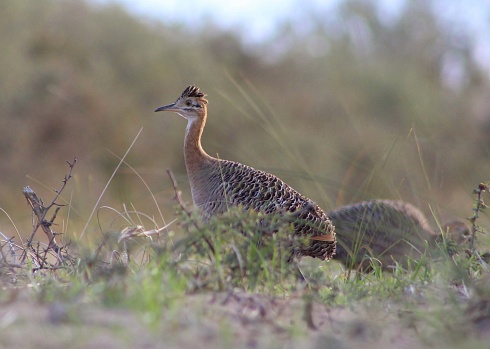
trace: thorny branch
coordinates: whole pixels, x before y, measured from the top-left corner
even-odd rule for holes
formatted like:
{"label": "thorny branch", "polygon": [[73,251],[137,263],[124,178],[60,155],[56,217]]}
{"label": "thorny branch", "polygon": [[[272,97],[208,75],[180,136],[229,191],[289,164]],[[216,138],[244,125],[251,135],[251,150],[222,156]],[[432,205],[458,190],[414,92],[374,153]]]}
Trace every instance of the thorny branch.
{"label": "thorny branch", "polygon": [[48,209],[44,206],[42,201],[31,188],[28,186],[24,188],[23,193],[26,198],[28,203],[31,207],[34,214],[37,218],[37,222],[34,226],[34,229],[28,242],[27,248],[31,248],[32,244],[33,238],[39,227],[41,227],[47,236],[49,241],[48,248],[52,248],[56,252],[58,252],[59,248],[56,242],[55,237],[56,233],[49,227],[53,224],[44,219]]}
{"label": "thorny branch", "polygon": [[479,217],[480,212],[488,206],[485,203],[482,198],[482,194],[490,189],[490,183],[480,183],[478,188],[474,189],[473,193],[477,195],[476,203],[473,209],[474,213],[472,217],[468,219],[471,223],[471,229],[472,235],[470,243],[470,249],[473,253],[476,252],[474,246],[475,236],[477,231],[481,231],[477,225],[476,222]]}
{"label": "thorny branch", "polygon": [[[32,247],[33,238],[40,226],[49,239],[48,249],[52,249],[57,253],[61,250],[56,241],[55,238],[59,233],[54,232],[51,228],[56,218],[57,214],[62,206],[56,202],[72,176],[72,171],[77,161],[76,157],[72,162],[66,161],[69,166],[69,171],[63,180],[60,189],[54,191],[56,194],[51,203],[46,207],[43,202],[29,186],[25,187],[23,191],[28,203],[31,207],[36,218],[36,222],[33,226],[33,230],[30,238],[28,241],[26,250]],[[47,213],[54,205],[56,208],[49,222],[46,218]]]}

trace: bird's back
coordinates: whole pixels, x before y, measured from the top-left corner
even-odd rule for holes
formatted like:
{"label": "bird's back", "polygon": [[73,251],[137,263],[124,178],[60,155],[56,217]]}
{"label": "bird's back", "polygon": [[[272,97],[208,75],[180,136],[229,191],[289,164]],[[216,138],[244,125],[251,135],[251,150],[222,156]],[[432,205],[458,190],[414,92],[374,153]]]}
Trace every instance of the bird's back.
{"label": "bird's back", "polygon": [[425,250],[428,242],[434,241],[435,235],[431,230],[423,213],[412,205],[401,201],[381,200],[372,200],[370,201],[346,206],[327,212],[328,216],[334,224],[338,240],[336,258],[348,266],[356,268],[360,265],[364,266],[370,264],[365,258],[366,254],[380,261],[386,270],[396,262],[405,265],[408,256],[415,257],[420,256]]}
{"label": "bird's back", "polygon": [[324,259],[330,259],[335,251],[334,229],[331,222],[321,208],[311,200],[299,193],[274,175],[236,162],[219,160],[200,169],[199,173],[195,173],[191,185],[194,202],[202,212],[205,218],[223,213],[231,206],[241,206],[246,210],[250,209],[268,214],[282,214],[286,220],[294,225],[295,234],[316,237],[332,234],[332,241],[312,240],[309,246],[302,250],[301,254]]}

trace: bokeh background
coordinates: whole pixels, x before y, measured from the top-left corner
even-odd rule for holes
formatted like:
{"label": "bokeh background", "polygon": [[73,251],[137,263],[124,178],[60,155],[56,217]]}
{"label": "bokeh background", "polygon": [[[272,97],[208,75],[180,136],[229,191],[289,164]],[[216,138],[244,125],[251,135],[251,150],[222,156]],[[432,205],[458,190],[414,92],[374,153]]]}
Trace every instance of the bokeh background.
{"label": "bokeh background", "polygon": [[[58,229],[75,240],[87,226],[86,237],[89,241],[108,225],[100,224],[100,215],[89,216],[96,204],[121,210],[126,206],[155,217],[159,224],[174,219],[173,189],[165,170],[173,169],[186,202],[191,201],[182,152],[185,121],[176,114],[153,114],[154,108],[174,101],[188,84],[197,84],[209,97],[209,117],[202,144],[208,153],[272,172],[328,210],[337,206],[373,198],[403,199],[420,207],[428,216],[443,220],[453,217],[466,218],[472,214],[474,187],[490,178],[490,5],[488,1],[419,0],[407,1],[316,1],[226,2],[168,1],[110,2],[99,0],[18,0],[0,2],[0,182],[0,232],[14,237],[15,227],[23,236],[31,233],[31,213],[21,191],[28,184],[48,203],[68,170],[65,160],[79,159],[70,182],[61,196],[67,206],[60,211]],[[135,139],[135,144],[107,188],[103,191],[118,163]],[[484,215],[481,222],[488,225],[488,217]],[[156,198],[156,205],[144,183]]]}

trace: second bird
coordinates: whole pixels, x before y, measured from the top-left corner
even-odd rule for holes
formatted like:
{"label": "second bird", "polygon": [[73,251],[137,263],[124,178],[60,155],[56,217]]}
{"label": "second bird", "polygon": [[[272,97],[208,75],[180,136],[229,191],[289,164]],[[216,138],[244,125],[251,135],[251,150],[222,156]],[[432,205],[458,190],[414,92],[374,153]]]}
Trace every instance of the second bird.
{"label": "second bird", "polygon": [[299,193],[274,175],[253,168],[240,163],[215,158],[207,154],[201,146],[201,139],[207,116],[207,101],[204,94],[195,86],[188,86],[175,103],[160,107],[154,111],[173,111],[187,119],[187,125],[184,144],[184,156],[194,204],[201,212],[204,219],[221,214],[231,206],[242,206],[246,211],[250,209],[267,214],[276,214],[284,216],[294,227],[294,234],[310,237],[310,243],[300,250],[300,255],[315,257],[324,260],[331,259],[335,252],[336,243],[333,225],[321,208],[311,200]]}
{"label": "second bird", "polygon": [[371,271],[373,262],[372,258],[380,264],[383,270],[394,271],[397,263],[406,268],[409,258],[418,260],[426,253],[427,249],[434,249],[437,240],[448,238],[461,245],[467,241],[470,233],[467,225],[460,221],[450,221],[443,225],[442,230],[445,236],[444,238],[438,230],[434,230],[430,227],[424,214],[414,206],[406,202],[390,200],[372,200],[351,205],[343,206],[326,213],[335,226],[338,241],[335,259],[343,263],[347,268],[362,271]]}

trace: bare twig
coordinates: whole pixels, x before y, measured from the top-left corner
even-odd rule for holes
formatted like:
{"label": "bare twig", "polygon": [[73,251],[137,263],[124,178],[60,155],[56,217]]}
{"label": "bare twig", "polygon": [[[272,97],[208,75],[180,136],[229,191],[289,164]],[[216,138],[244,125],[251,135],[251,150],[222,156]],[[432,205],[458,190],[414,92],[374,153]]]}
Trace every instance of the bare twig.
{"label": "bare twig", "polygon": [[[0,262],[0,266],[6,265],[9,267],[14,267],[15,265],[10,263],[8,259],[7,258],[4,253],[3,248],[5,245],[0,244],[0,254],[2,258],[3,262]],[[9,244],[9,248],[10,246],[11,240],[7,240],[5,244]],[[4,235],[0,232],[0,233],[2,236]],[[14,254],[15,256],[15,252],[14,250]]]}
{"label": "bare twig", "polygon": [[474,213],[472,217],[468,219],[471,223],[471,229],[472,235],[470,243],[470,250],[474,253],[476,252],[474,247],[474,243],[476,234],[476,232],[480,230],[477,224],[477,220],[481,211],[487,207],[482,198],[482,194],[490,189],[490,185],[487,183],[480,183],[478,188],[474,189],[473,193],[477,195],[475,206],[473,209]]}
{"label": "bare twig", "polygon": [[48,247],[52,248],[57,253],[59,249],[55,239],[56,233],[51,228],[52,223],[46,220],[45,218],[48,208],[44,206],[43,202],[29,186],[24,188],[23,193],[26,198],[28,203],[31,207],[33,212],[37,218],[37,222],[34,226],[34,228],[30,238],[27,244],[27,248],[30,248],[32,245],[33,237],[40,226],[48,238],[49,242]]}
{"label": "bare twig", "polygon": [[[103,239],[102,241],[96,249],[95,252],[93,259],[93,263],[96,263],[94,262],[98,261],[100,253],[101,253],[102,249],[106,244],[109,238],[109,235],[106,234]],[[92,262],[88,263],[91,264],[91,263]]]}
{"label": "bare twig", "polygon": [[5,261],[6,260],[7,260],[4,255],[3,248],[7,244],[10,250],[10,255],[14,257],[14,260],[16,256],[15,247],[13,241],[14,238],[8,238],[1,232],[0,231],[0,236],[4,239],[5,243],[4,245],[0,245],[0,250]]}
{"label": "bare twig", "polygon": [[[27,243],[26,250],[32,247],[32,242],[37,231],[40,226],[49,239],[48,247],[58,253],[60,250],[55,238],[59,233],[57,233],[50,228],[52,226],[59,210],[63,205],[61,205],[56,202],[72,176],[72,171],[77,161],[76,157],[72,162],[66,161],[69,166],[69,171],[67,175],[65,175],[60,188],[54,191],[56,194],[54,198],[48,206],[45,206],[43,202],[29,186],[28,186],[23,189],[23,193],[26,198],[28,203],[31,207],[33,212],[37,219],[32,232],[31,236]],[[55,212],[50,220],[46,220],[46,216],[48,212],[53,206],[56,206]],[[26,256],[25,254],[23,259],[24,261]]]}
{"label": "bare twig", "polygon": [[174,198],[185,213],[189,215],[191,214],[190,210],[188,210],[184,203],[183,203],[181,195],[182,195],[181,191],[178,188],[177,182],[173,173],[171,169],[167,169],[167,173],[171,181],[174,191]]}
{"label": "bare twig", "polygon": [[23,266],[18,264],[10,263],[7,259],[5,255],[3,250],[3,246],[0,246],[0,253],[2,258],[4,262],[2,262],[1,261],[0,266],[4,266],[5,265],[9,267],[10,268],[22,268]]}
{"label": "bare twig", "polygon": [[[182,200],[181,196],[181,192],[178,188],[177,182],[173,173],[171,169],[167,169],[167,174],[169,175],[174,191],[174,198],[177,202],[181,208],[189,217],[191,216],[191,212],[185,205]],[[202,236],[206,242],[211,251],[213,255],[215,254],[215,250],[213,244],[209,240],[203,233]],[[195,221],[194,224],[195,226],[198,231],[202,231],[201,230],[197,225]]]}

